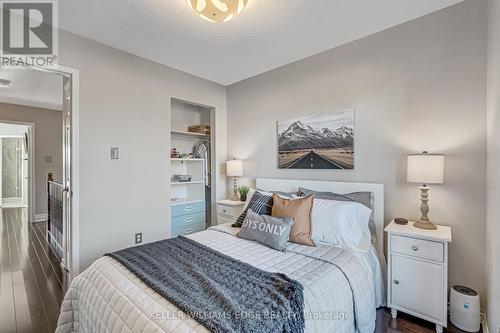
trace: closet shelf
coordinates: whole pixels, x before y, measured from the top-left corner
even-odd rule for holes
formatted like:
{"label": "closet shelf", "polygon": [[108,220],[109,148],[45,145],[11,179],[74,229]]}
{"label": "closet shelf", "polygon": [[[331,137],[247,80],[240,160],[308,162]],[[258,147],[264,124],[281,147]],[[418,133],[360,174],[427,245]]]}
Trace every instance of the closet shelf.
{"label": "closet shelf", "polygon": [[191,204],[199,202],[204,202],[204,199],[186,198],[182,198],[184,199],[180,199],[172,201],[170,203],[172,206],[184,204]]}
{"label": "closet shelf", "polygon": [[176,161],[183,162],[188,161],[199,162],[203,162],[204,160],[205,159],[193,158],[171,158],[171,161]]}
{"label": "closet shelf", "polygon": [[201,184],[205,182],[203,181],[192,181],[188,182],[171,182],[171,185],[177,185],[194,184]]}
{"label": "closet shelf", "polygon": [[194,138],[210,138],[210,135],[205,134],[201,133],[191,132],[176,130],[171,130],[171,134],[177,136],[189,137]]}

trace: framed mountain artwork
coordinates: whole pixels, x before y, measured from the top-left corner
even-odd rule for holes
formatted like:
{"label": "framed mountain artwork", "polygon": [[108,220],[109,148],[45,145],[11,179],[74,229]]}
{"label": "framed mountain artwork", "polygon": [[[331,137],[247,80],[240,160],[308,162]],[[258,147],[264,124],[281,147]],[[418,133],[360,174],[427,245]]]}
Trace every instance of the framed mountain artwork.
{"label": "framed mountain artwork", "polygon": [[278,141],[278,167],[281,169],[354,169],[354,109],[343,110],[343,111],[326,113],[283,121],[278,121],[277,127]]}

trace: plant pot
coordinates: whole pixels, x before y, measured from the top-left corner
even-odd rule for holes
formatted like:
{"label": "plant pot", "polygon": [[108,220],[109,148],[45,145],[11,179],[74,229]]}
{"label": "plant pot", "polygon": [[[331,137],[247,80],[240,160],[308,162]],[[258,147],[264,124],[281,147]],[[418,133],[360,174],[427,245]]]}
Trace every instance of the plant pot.
{"label": "plant pot", "polygon": [[245,202],[247,198],[247,195],[240,195],[240,201]]}

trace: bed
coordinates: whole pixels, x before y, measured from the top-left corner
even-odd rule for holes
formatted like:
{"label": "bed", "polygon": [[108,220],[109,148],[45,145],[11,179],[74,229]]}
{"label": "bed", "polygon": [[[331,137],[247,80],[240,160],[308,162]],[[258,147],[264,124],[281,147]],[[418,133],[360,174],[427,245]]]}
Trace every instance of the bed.
{"label": "bed", "polygon": [[[383,186],[379,184],[346,183],[269,179],[259,178],[256,183],[258,188],[276,191],[295,191],[299,185],[321,191],[330,191],[338,193],[347,193],[359,191],[371,191],[374,195],[374,209],[377,232],[376,242],[366,254],[329,245],[320,245],[315,248],[291,243],[286,252],[280,252],[259,243],[235,237],[238,230],[227,224],[212,227],[207,230],[188,236],[192,240],[233,258],[268,272],[282,273],[301,284],[304,289],[305,332],[373,332],[375,327],[376,308],[384,304],[384,270],[385,260],[381,251],[383,243]],[[99,259],[73,281],[63,302],[56,332],[208,332],[204,326],[182,312],[178,308],[152,289],[114,258],[107,256]]]}

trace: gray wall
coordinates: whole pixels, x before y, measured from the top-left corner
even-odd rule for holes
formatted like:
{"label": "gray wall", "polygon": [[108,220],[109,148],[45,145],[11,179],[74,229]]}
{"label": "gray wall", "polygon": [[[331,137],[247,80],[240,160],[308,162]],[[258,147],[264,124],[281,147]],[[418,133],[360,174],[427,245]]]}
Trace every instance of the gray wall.
{"label": "gray wall", "polygon": [[[16,121],[34,123],[35,135],[35,214],[47,214],[47,189],[46,182],[49,171],[53,173],[56,181],[62,182],[62,113],[59,111],[47,109],[0,103],[0,120]],[[46,163],[44,159],[47,155],[52,157],[52,163]]]}
{"label": "gray wall", "polygon": [[500,0],[488,0],[488,205],[487,240],[487,263],[488,317],[488,321],[490,332],[496,332],[500,330],[500,218],[500,128]]}
{"label": "gray wall", "polygon": [[[224,199],[226,191],[225,178],[221,167],[226,160],[226,88],[222,86],[68,33],[60,32],[59,63],[80,70],[79,155],[80,184],[79,249],[80,267],[84,268],[105,253],[134,245],[134,233],[143,232],[143,242],[153,242],[170,236],[170,119],[171,97],[216,107],[216,115],[217,199]],[[109,157],[111,145],[120,147],[120,159],[112,161]]]}
{"label": "gray wall", "polygon": [[21,197],[19,190],[21,190],[19,182],[18,173],[22,172],[21,167],[18,156],[16,150],[19,147],[20,139],[10,138],[1,138],[2,146],[2,183],[2,199],[8,198],[12,198]]}
{"label": "gray wall", "polygon": [[[419,185],[406,183],[405,162],[407,154],[424,150],[446,154],[446,185],[433,187],[430,193],[431,217],[437,224],[452,225],[453,239],[450,250],[449,283],[469,285],[484,295],[485,290],[486,162],[486,16],[485,1],[472,0],[463,3],[255,77],[228,87],[228,157],[236,156],[245,159],[245,174],[251,182],[255,177],[265,177],[366,182],[377,182],[385,184],[385,214],[387,222],[397,216],[415,219],[419,217]],[[356,111],[355,171],[337,171],[277,170],[276,121],[295,117],[354,107]]]}

